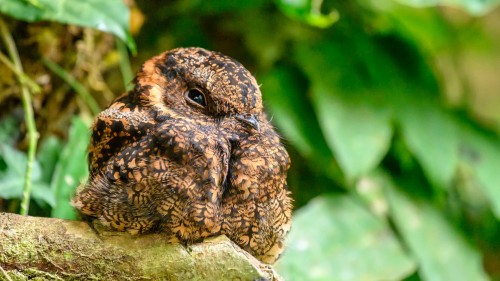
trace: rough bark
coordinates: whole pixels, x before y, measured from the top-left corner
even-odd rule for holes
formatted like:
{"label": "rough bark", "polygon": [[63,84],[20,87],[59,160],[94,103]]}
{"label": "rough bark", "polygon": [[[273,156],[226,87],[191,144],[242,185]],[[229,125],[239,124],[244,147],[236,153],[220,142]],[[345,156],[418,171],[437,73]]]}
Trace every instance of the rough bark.
{"label": "rough bark", "polygon": [[261,263],[236,245],[224,236],[208,239],[201,243],[188,246],[166,243],[160,234],[133,236],[126,233],[101,231],[97,232],[85,222],[71,221],[49,218],[42,218],[0,213],[0,280],[26,280],[30,279],[41,280],[277,280],[281,279],[270,266]]}

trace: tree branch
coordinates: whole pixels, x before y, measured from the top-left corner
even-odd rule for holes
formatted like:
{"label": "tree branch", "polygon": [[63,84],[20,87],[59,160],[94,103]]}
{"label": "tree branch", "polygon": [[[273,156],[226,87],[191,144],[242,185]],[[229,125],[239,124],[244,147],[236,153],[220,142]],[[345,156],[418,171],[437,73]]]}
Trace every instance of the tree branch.
{"label": "tree branch", "polygon": [[282,280],[270,266],[261,263],[236,245],[224,236],[207,239],[202,243],[192,245],[188,247],[178,244],[168,244],[160,233],[136,236],[120,232],[95,232],[86,222],[60,220],[62,219],[31,217],[5,213],[0,213],[0,280],[25,280],[37,277],[41,280]]}

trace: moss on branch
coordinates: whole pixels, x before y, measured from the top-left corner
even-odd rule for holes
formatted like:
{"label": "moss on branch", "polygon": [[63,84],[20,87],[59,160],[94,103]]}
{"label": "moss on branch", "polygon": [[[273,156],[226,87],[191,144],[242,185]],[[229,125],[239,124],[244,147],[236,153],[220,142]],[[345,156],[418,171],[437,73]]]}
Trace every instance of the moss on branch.
{"label": "moss on branch", "polygon": [[31,217],[5,213],[0,213],[0,280],[26,280],[36,278],[36,280],[204,280],[280,280],[280,278],[269,265],[263,264],[244,251],[224,236],[208,239],[201,243],[186,247],[179,244],[168,244],[160,234],[153,234],[137,236],[119,232],[97,232],[85,222],[69,221],[59,219]]}

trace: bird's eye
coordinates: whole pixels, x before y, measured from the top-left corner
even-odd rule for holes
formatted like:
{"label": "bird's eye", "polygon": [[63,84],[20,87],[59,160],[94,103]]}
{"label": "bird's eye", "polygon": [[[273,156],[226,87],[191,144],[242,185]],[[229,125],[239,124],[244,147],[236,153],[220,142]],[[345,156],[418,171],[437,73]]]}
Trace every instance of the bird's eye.
{"label": "bird's eye", "polygon": [[187,91],[186,96],[188,101],[193,102],[198,106],[200,106],[205,107],[206,105],[205,97],[203,93],[200,90],[196,89],[191,89]]}

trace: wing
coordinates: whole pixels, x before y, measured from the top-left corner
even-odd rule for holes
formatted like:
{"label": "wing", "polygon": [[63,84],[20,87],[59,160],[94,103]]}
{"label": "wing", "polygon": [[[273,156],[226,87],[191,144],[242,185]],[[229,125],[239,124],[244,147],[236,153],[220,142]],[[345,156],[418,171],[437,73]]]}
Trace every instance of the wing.
{"label": "wing", "polygon": [[204,237],[216,234],[220,231],[220,215],[219,209],[221,193],[220,186],[226,175],[229,156],[228,144],[220,140],[216,130],[207,126],[200,126],[188,118],[177,118],[164,114],[161,120],[152,117],[150,113],[141,112],[139,108],[130,109],[127,105],[127,98],[121,98],[99,115],[93,129],[93,137],[90,148],[89,161],[91,172],[87,185],[79,191],[73,201],[78,210],[86,216],[98,218],[102,223],[120,231],[127,231],[133,233],[142,233],[154,230],[161,231],[173,241],[196,241]]}
{"label": "wing", "polygon": [[120,97],[106,109],[100,113],[93,125],[88,157],[89,169],[91,173],[96,173],[102,171],[109,159],[128,146],[132,143],[136,142],[145,136],[151,133],[155,123],[154,117],[150,110],[132,101],[129,95],[124,95]]}

